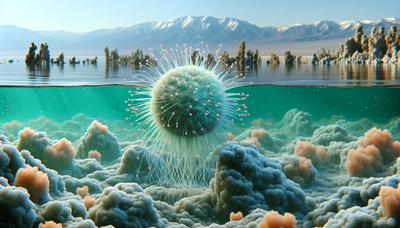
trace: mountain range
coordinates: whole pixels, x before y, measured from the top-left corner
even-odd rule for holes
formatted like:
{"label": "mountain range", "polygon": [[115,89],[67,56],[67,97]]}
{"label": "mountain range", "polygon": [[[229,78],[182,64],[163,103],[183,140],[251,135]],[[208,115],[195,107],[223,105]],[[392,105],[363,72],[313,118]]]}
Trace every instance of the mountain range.
{"label": "mountain range", "polygon": [[333,21],[320,21],[313,24],[297,24],[290,26],[268,27],[261,27],[242,20],[231,18],[199,17],[188,16],[161,22],[152,22],[137,24],[130,27],[97,30],[91,32],[77,33],[62,31],[35,31],[11,25],[0,25],[0,56],[21,56],[26,53],[30,42],[48,42],[51,54],[55,55],[63,51],[65,55],[103,55],[103,51],[106,46],[119,49],[120,53],[128,53],[137,48],[159,48],[161,43],[164,47],[173,47],[177,44],[185,44],[195,47],[206,44],[213,48],[222,45],[223,49],[234,51],[242,40],[247,41],[250,47],[260,49],[262,53],[266,54],[273,51],[280,52],[289,49],[302,54],[310,54],[323,47],[332,48],[337,48],[339,44],[352,35],[357,27],[362,25],[367,35],[373,26],[400,26],[400,18],[385,18],[378,21],[347,21],[338,23]]}

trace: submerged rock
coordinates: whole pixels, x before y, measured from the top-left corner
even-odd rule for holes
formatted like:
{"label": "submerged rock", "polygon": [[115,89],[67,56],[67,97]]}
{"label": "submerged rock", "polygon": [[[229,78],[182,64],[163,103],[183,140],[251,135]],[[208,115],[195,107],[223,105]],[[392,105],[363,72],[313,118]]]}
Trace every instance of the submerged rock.
{"label": "submerged rock", "polygon": [[78,158],[87,158],[90,151],[96,150],[101,154],[101,158],[103,162],[108,163],[112,162],[120,157],[120,147],[115,136],[110,132],[108,131],[108,127],[95,120],[92,123],[83,137],[78,147],[77,154]]}
{"label": "submerged rock", "polygon": [[139,228],[156,227],[163,227],[158,214],[153,205],[152,199],[144,193],[142,189],[139,185],[132,183],[128,183],[124,184],[122,183],[112,187],[110,187],[105,189],[93,208],[89,211],[88,217],[94,221],[97,226],[101,226],[112,225],[118,228],[121,227],[135,227]]}
{"label": "submerged rock", "polygon": [[34,205],[29,199],[29,194],[22,188],[18,188],[11,186],[4,187],[0,185],[0,208],[1,206],[0,215],[0,227],[32,227],[36,218],[36,214],[34,210]]}
{"label": "submerged rock", "polygon": [[288,212],[294,212],[305,213],[307,209],[305,194],[298,184],[286,178],[279,163],[275,161],[270,160],[261,154],[258,150],[253,147],[245,147],[235,144],[229,144],[220,151],[217,166],[215,177],[212,183],[212,190],[216,196],[216,205],[217,213],[224,217],[228,218],[231,211],[240,211],[246,215],[256,208],[268,210],[275,210],[281,213]]}

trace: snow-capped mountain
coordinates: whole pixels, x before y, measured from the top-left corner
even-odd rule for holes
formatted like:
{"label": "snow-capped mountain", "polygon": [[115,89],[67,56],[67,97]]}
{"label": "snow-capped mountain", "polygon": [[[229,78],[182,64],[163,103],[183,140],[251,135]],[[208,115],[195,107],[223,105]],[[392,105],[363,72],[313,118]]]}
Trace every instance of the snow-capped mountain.
{"label": "snow-capped mountain", "polygon": [[139,24],[130,27],[100,30],[84,33],[73,33],[62,31],[34,31],[14,26],[0,25],[0,55],[6,55],[12,53],[21,55],[25,53],[30,42],[48,42],[52,52],[61,52],[77,54],[102,54],[104,47],[118,48],[121,52],[128,51],[138,48],[158,48],[160,44],[170,48],[178,44],[185,44],[196,46],[202,43],[212,46],[217,46],[221,44],[226,47],[237,46],[240,41],[244,40],[261,48],[268,48],[277,44],[290,43],[294,45],[306,42],[321,42],[327,40],[335,40],[339,42],[353,34],[356,27],[362,25],[367,34],[373,26],[400,26],[400,18],[386,18],[379,21],[347,21],[338,23],[331,21],[320,21],[313,24],[298,24],[290,26],[270,27],[262,27],[234,18],[196,17],[189,16],[161,22],[151,22]]}

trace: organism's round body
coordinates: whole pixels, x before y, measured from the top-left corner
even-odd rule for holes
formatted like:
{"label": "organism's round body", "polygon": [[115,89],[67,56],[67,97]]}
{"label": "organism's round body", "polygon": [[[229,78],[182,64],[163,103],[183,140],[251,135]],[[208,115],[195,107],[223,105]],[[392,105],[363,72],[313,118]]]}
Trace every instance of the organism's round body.
{"label": "organism's round body", "polygon": [[155,85],[152,91],[151,110],[157,121],[163,128],[172,133],[181,136],[194,137],[203,135],[208,133],[217,127],[221,116],[224,115],[223,111],[223,107],[226,103],[225,91],[223,83],[218,78],[212,71],[196,66],[184,66],[173,69],[165,73],[158,81]]}
{"label": "organism's round body", "polygon": [[246,105],[242,103],[247,99],[243,93],[230,92],[231,89],[244,85],[244,83],[237,81],[234,75],[227,66],[221,64],[217,61],[211,62],[206,59],[206,53],[194,60],[191,57],[193,49],[186,49],[181,52],[162,50],[161,59],[157,60],[157,65],[151,67],[142,74],[137,74],[137,80],[134,84],[136,88],[130,92],[130,97],[126,102],[128,106],[127,111],[133,114],[128,118],[133,118],[139,129],[143,133],[142,137],[144,146],[148,147],[149,154],[144,156],[150,160],[156,154],[164,161],[162,166],[154,164],[149,166],[149,180],[156,180],[162,185],[207,185],[211,179],[210,171],[215,164],[210,156],[215,149],[226,141],[226,132],[233,127],[235,120],[240,120],[248,114]]}

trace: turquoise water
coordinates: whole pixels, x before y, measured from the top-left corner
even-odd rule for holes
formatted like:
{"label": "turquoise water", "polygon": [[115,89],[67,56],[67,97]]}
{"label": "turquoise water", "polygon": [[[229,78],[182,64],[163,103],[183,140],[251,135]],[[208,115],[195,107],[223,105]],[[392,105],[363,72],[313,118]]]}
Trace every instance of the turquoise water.
{"label": "turquoise water", "polygon": [[[325,119],[334,116],[341,116],[348,120],[355,120],[365,118],[380,122],[389,120],[400,115],[400,88],[386,87],[359,87],[343,88],[268,86],[246,86],[234,91],[249,94],[248,107],[251,116],[246,119],[250,121],[259,118],[279,120],[289,110],[295,108],[308,112],[316,119]],[[133,87],[125,86],[87,86],[83,87],[0,87],[0,121],[3,122],[15,120],[26,121],[42,116],[58,122],[67,120],[79,113],[95,118],[124,121],[127,116],[125,101],[128,97],[128,92]]]}
{"label": "turquoise water", "polygon": [[[400,137],[400,87],[372,86],[334,87],[331,83],[330,87],[306,86],[255,85],[236,88],[233,92],[249,94],[246,104],[250,115],[226,131],[215,148],[200,156],[195,148],[187,153],[194,156],[186,160],[173,153],[159,153],[150,140],[145,148],[142,140],[146,132],[137,128],[134,118],[126,119],[129,115],[125,101],[134,87],[125,85],[113,86],[37,87],[0,87],[0,120],[1,132],[8,139],[0,138],[0,155],[7,156],[14,150],[14,159],[19,156],[24,163],[19,168],[29,165],[38,167],[49,176],[49,197],[44,196],[44,202],[22,196],[27,202],[40,208],[38,213],[42,213],[48,205],[58,202],[74,202],[83,207],[83,199],[76,195],[77,189],[87,185],[91,197],[96,200],[93,208],[88,208],[82,218],[90,219],[98,226],[113,224],[117,227],[137,227],[109,219],[98,220],[102,210],[118,218],[119,214],[134,214],[123,221],[135,221],[143,219],[143,227],[148,227],[150,223],[156,227],[167,227],[182,223],[191,228],[194,222],[205,227],[216,222],[220,228],[229,223],[229,227],[246,227],[248,223],[259,224],[266,211],[272,209],[282,213],[289,212],[295,215],[298,227],[314,227],[335,222],[334,217],[339,207],[346,217],[353,206],[365,206],[371,201],[371,215],[378,211],[378,189],[382,184],[396,187],[400,180],[397,171],[396,156],[385,160],[379,155],[363,168],[362,159],[359,172],[354,175],[347,170],[348,154],[360,145],[360,139],[371,137],[376,139],[377,153],[393,153],[398,148]],[[296,152],[297,142],[312,142],[312,148],[322,148],[327,155],[322,160],[314,150],[315,156],[300,155]],[[5,168],[0,167],[12,185],[17,171],[5,162]],[[247,219],[239,222],[229,221],[229,212],[243,211]],[[55,220],[67,227],[77,227],[78,222],[72,220],[72,215],[66,220]],[[229,198],[215,198],[216,194],[240,197],[254,203],[244,203]],[[191,184],[175,182],[171,177],[191,177]],[[227,206],[219,213],[209,209],[220,207],[220,202]],[[129,200],[118,200],[110,191],[122,196]],[[37,224],[41,222],[40,217],[34,217],[30,222]],[[92,157],[91,152],[100,153],[101,157]],[[389,135],[374,128],[389,130]],[[199,208],[204,211],[198,214],[193,208]],[[392,220],[383,218],[385,223],[391,224]],[[335,202],[333,206],[326,206],[328,202]],[[305,170],[302,161],[307,161]],[[0,186],[0,191],[8,188]],[[283,207],[275,202],[283,202]],[[23,194],[14,190],[14,194]],[[66,203],[68,209],[73,207]]]}

